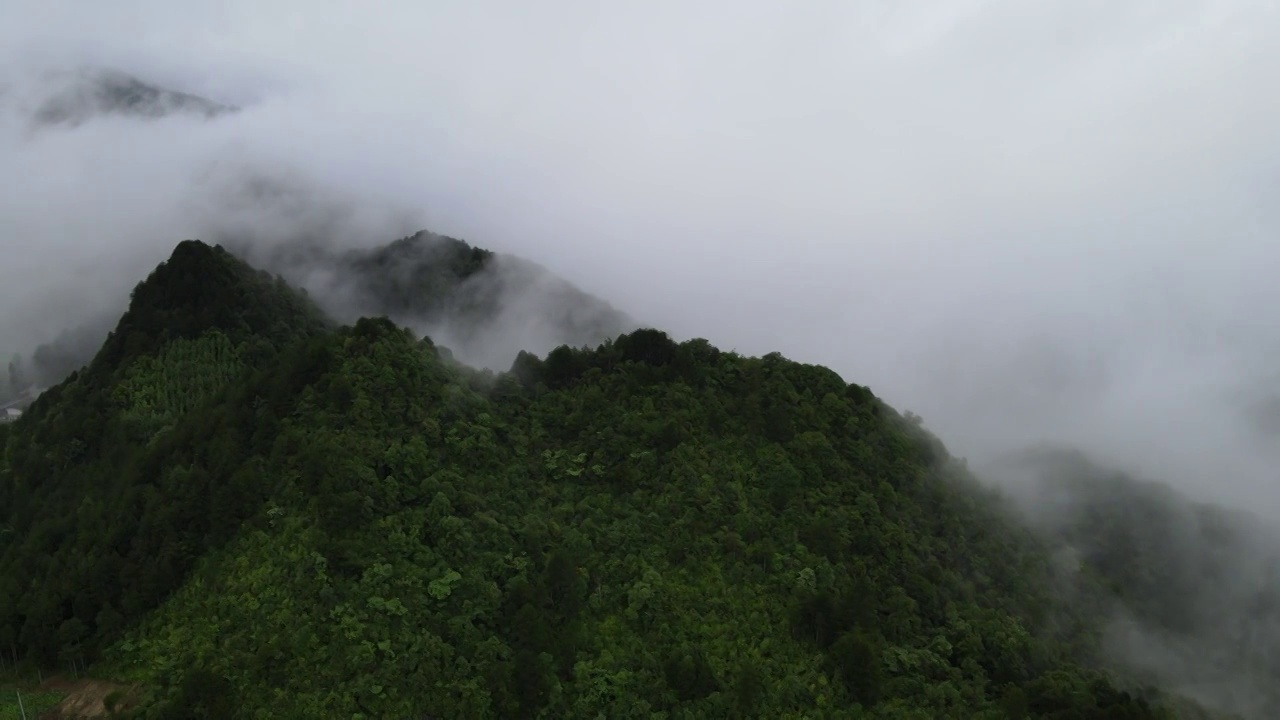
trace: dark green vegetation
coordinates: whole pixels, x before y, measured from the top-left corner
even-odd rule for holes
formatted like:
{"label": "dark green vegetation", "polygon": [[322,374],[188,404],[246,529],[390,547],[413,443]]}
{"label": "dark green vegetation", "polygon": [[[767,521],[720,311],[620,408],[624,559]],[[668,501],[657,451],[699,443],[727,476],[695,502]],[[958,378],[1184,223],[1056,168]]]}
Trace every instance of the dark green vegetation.
{"label": "dark green vegetation", "polygon": [[91,364],[42,396],[19,422],[0,428],[0,649],[21,666],[80,665],[149,687],[138,717],[472,717],[1159,718],[1164,699],[1099,669],[1105,612],[1075,599],[1104,597],[1105,587],[1083,575],[1065,581],[1056,570],[1048,542],[1032,534],[931,435],[862,388],[820,367],[721,352],[702,340],[676,344],[660,331],[640,330],[589,349],[560,348],[541,358],[523,353],[508,373],[476,372],[456,363],[440,348],[381,318],[333,328],[303,296],[216,248],[189,241],[135,291],[131,307]]}
{"label": "dark green vegetation", "polygon": [[0,720],[21,720],[25,717],[29,720],[35,720],[40,714],[56,706],[63,696],[59,693],[35,691],[22,691],[20,700],[17,688],[0,684]]}
{"label": "dark green vegetation", "polygon": [[[245,241],[232,250],[301,287],[310,285],[330,316],[351,324],[361,317],[387,316],[400,324],[448,338],[450,348],[479,366],[501,357],[505,364],[527,340],[543,344],[545,351],[563,343],[574,347],[593,346],[638,326],[634,321],[599,298],[587,294],[539,266],[517,257],[500,255],[443,235],[421,232],[380,247],[341,251],[307,239],[259,247]],[[94,318],[25,354],[9,358],[7,372],[0,375],[0,407],[20,400],[25,389],[51,387],[90,362],[118,317],[100,312]]]}
{"label": "dark green vegetation", "polygon": [[421,232],[375,249],[351,251],[330,256],[322,265],[337,279],[348,300],[355,300],[364,314],[436,325],[449,325],[453,333],[480,332],[512,309],[513,302],[535,305],[540,321],[549,324],[560,342],[575,347],[596,344],[633,326],[633,321],[598,298],[586,294],[532,262],[470,246],[464,241],[428,232]]}
{"label": "dark green vegetation", "polygon": [[309,281],[317,297],[328,301],[325,308],[342,322],[354,323],[358,318],[384,316],[441,342],[474,366],[505,367],[518,350],[545,352],[559,345],[593,346],[638,326],[634,321],[599,298],[587,294],[538,265],[516,257],[489,252],[453,238],[425,231],[377,248],[338,252],[307,244],[288,245],[265,259],[265,266],[303,284],[317,275],[327,278],[324,282]]}
{"label": "dark green vegetation", "polygon": [[[443,321],[456,306],[471,304],[458,298],[458,291],[470,280],[477,277],[494,261],[494,254],[452,238],[419,233],[396,241],[384,247],[346,253],[338,261],[348,270],[344,274],[359,293],[389,316],[417,316],[432,321]],[[489,310],[494,310],[495,298],[484,298]],[[470,320],[482,319],[473,315]]]}

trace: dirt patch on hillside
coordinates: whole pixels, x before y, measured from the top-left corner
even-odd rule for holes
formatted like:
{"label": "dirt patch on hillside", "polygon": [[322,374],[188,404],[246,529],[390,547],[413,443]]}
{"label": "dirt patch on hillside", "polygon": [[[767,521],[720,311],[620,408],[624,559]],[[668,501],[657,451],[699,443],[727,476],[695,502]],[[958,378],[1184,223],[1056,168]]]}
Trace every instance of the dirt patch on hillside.
{"label": "dirt patch on hillside", "polygon": [[69,680],[61,677],[49,679],[41,685],[42,689],[66,694],[63,700],[54,708],[40,715],[42,720],[83,720],[102,719],[108,716],[104,701],[112,693],[118,691],[124,699],[128,699],[133,695],[135,688],[105,681],[90,679]]}

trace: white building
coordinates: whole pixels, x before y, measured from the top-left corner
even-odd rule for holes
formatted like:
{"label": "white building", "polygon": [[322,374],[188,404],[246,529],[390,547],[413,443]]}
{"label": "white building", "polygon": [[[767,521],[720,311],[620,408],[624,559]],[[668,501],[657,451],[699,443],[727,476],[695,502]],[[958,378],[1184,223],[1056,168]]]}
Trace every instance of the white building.
{"label": "white building", "polygon": [[22,411],[16,408],[7,408],[0,412],[0,422],[11,422],[17,420],[22,415]]}

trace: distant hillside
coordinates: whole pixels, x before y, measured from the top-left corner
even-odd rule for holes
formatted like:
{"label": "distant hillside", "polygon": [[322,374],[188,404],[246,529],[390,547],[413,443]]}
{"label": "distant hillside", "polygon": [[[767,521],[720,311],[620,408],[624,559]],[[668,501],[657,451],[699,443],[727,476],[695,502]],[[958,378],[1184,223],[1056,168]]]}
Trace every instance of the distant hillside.
{"label": "distant hillside", "polygon": [[446,236],[423,231],[381,247],[356,250],[331,249],[319,244],[293,244],[259,256],[253,248],[244,247],[244,254],[308,290],[333,316],[350,323],[363,316],[386,316],[450,348],[461,359],[473,365],[506,369],[521,349],[543,354],[561,345],[592,346],[640,326],[637,322],[606,302],[584,292],[540,266],[521,258],[491,252]]}
{"label": "distant hillside", "polygon": [[[331,316],[349,324],[363,316],[387,316],[421,334],[429,334],[469,364],[505,370],[521,350],[545,353],[560,345],[593,346],[640,325],[599,298],[590,295],[532,262],[470,246],[465,242],[424,231],[380,247],[368,249],[334,249],[319,243],[295,243],[268,249],[227,241],[230,250],[310,291],[311,298]],[[100,347],[116,318],[103,316],[62,332],[57,338],[11,360],[8,378],[0,378],[0,403],[11,401],[27,388],[52,386],[87,364]]]}
{"label": "distant hillside", "polygon": [[1139,480],[1101,467],[1076,452],[1045,450],[1026,454],[1017,460],[1020,498],[1045,536],[1080,568],[1099,579],[1113,619],[1106,636],[1108,655],[1121,661],[1150,681],[1250,718],[1280,717],[1280,572],[1280,529],[1251,515],[1189,501],[1161,483]]}
{"label": "distant hillside", "polygon": [[[825,368],[722,352],[703,340],[676,343],[657,330],[636,330],[591,348],[519,355],[509,373],[476,373],[385,318],[335,328],[301,295],[217,248],[189,241],[135,290],[129,310],[87,368],[44,394],[24,417],[0,430],[0,650],[17,672],[74,667],[141,687],[132,718],[397,717],[522,718],[542,717],[1163,718],[1166,695],[1097,666],[1107,615],[1072,599],[1105,592],[1084,579],[1066,596],[1047,545],[913,420]],[[486,256],[469,253],[478,263],[450,266],[466,285]],[[406,298],[414,312],[429,313],[431,302]]]}
{"label": "distant hillside", "polygon": [[31,117],[37,125],[52,126],[56,125],[77,126],[99,116],[115,115],[146,119],[154,119],[174,115],[188,115],[210,119],[235,111],[235,107],[218,103],[199,96],[159,87],[122,72],[99,68],[84,68],[73,71],[51,74],[46,78],[48,85]]}
{"label": "distant hillside", "polygon": [[73,328],[65,329],[52,341],[39,345],[29,355],[17,354],[9,360],[7,377],[0,379],[0,399],[17,397],[30,388],[44,388],[56,384],[86,365],[99,350],[118,318],[117,312],[115,315],[102,314]]}

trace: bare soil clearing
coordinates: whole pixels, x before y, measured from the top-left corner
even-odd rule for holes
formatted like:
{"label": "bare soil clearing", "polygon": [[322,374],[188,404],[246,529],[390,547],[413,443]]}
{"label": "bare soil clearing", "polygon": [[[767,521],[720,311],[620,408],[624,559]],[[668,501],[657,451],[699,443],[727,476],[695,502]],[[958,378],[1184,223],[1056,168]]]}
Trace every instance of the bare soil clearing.
{"label": "bare soil clearing", "polygon": [[103,701],[113,692],[118,691],[126,698],[132,694],[133,688],[110,682],[86,678],[72,680],[62,677],[55,677],[47,680],[40,686],[42,690],[65,693],[64,699],[54,708],[41,715],[41,720],[83,720],[107,718],[107,711]]}

